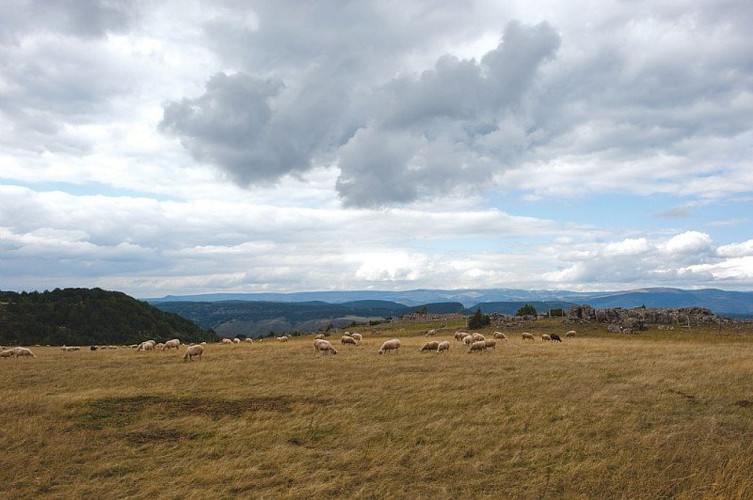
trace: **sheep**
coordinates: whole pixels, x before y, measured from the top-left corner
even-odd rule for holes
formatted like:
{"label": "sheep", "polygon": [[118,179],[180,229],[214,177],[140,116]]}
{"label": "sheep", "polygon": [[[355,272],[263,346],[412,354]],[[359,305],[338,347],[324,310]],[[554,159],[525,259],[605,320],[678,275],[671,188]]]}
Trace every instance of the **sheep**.
{"label": "sheep", "polygon": [[179,351],[180,341],[180,340],[176,338],[174,338],[164,343],[163,347],[162,345],[162,351],[174,348]]}
{"label": "sheep", "polygon": [[234,344],[238,344],[242,342],[241,341],[240,339],[236,337],[237,338],[233,338],[232,341]]}
{"label": "sheep", "polygon": [[464,337],[465,337],[470,334],[462,331],[456,331],[454,335],[455,340],[460,341],[462,341]]}
{"label": "sheep", "polygon": [[565,336],[566,338],[570,337],[574,337],[576,336],[576,332],[575,330],[571,330],[567,332],[566,332]]}
{"label": "sheep", "polygon": [[450,347],[450,342],[448,341],[443,341],[438,344],[436,352],[439,353],[439,352],[448,351]]}
{"label": "sheep", "polygon": [[325,335],[322,333],[318,333],[320,334],[316,334],[314,338],[316,340],[321,340],[325,339]]}
{"label": "sheep", "polygon": [[487,339],[483,341],[485,343],[486,347],[486,349],[491,349],[496,350],[496,340],[492,339]]}
{"label": "sheep", "polygon": [[360,343],[362,340],[362,335],[358,333],[352,333],[350,336]]}
{"label": "sheep", "polygon": [[527,332],[523,332],[521,335],[523,341],[528,340],[535,341],[535,339],[533,335],[531,333]]}
{"label": "sheep", "polygon": [[221,338],[221,343],[224,344],[231,344],[234,342],[229,338],[223,338],[222,340]]}
{"label": "sheep", "polygon": [[155,350],[163,350],[165,344],[163,343],[158,343],[154,346]]}
{"label": "sheep", "polygon": [[469,334],[464,337],[463,337],[462,341],[464,345],[471,345],[474,341],[473,336]]}
{"label": "sheep", "polygon": [[199,361],[201,361],[204,349],[202,345],[192,345],[187,348],[183,357],[184,361],[192,361],[194,357],[198,357]]}
{"label": "sheep", "polygon": [[479,352],[483,352],[486,348],[486,342],[484,341],[476,341],[471,344],[468,353]]}
{"label": "sheep", "polygon": [[495,331],[493,336],[496,339],[506,340],[507,338],[505,334],[503,332]]}
{"label": "sheep", "polygon": [[541,337],[542,341],[551,341],[552,339],[550,335],[548,334],[542,334]]}
{"label": "sheep", "polygon": [[473,333],[472,336],[474,342],[477,341],[484,341],[485,339],[484,335],[483,335],[479,333]]}
{"label": "sheep", "polygon": [[434,329],[429,329],[425,334],[425,336],[429,337],[430,336],[434,336],[436,334],[436,330]]}
{"label": "sheep", "polygon": [[7,349],[9,350],[4,350],[0,352],[0,357],[4,358],[9,357],[15,357],[15,353],[13,349]]}
{"label": "sheep", "polygon": [[343,335],[341,338],[341,344],[356,345],[358,345],[358,341],[354,338],[348,335]]}
{"label": "sheep", "polygon": [[287,336],[283,335],[284,336],[276,337],[276,340],[279,342],[286,342],[290,339]]}
{"label": "sheep", "polygon": [[254,342],[252,341],[254,340],[250,337],[246,337],[245,340],[245,342],[250,343]]}
{"label": "sheep", "polygon": [[419,352],[430,351],[437,351],[439,345],[439,341],[429,341],[431,342],[426,342],[421,348]]}
{"label": "sheep", "polygon": [[65,345],[61,347],[61,350],[65,352],[80,351],[80,347],[78,346],[65,346]]}
{"label": "sheep", "polygon": [[397,354],[402,342],[398,339],[390,339],[392,340],[385,341],[380,348],[378,352],[379,354],[383,354],[388,351],[395,351]]}
{"label": "sheep", "polygon": [[30,349],[22,347],[15,347],[13,350],[16,358],[21,357],[31,357],[36,359],[36,357]]}
{"label": "sheep", "polygon": [[316,351],[323,352],[326,354],[331,353],[335,355],[337,354],[337,350],[334,347],[329,341],[322,339],[316,339],[314,342],[314,347]]}
{"label": "sheep", "polygon": [[136,351],[150,351],[154,350],[156,345],[155,341],[151,340],[148,340],[143,342],[137,346]]}
{"label": "sheep", "polygon": [[562,342],[561,338],[556,334],[551,334],[550,336],[550,340],[554,342]]}

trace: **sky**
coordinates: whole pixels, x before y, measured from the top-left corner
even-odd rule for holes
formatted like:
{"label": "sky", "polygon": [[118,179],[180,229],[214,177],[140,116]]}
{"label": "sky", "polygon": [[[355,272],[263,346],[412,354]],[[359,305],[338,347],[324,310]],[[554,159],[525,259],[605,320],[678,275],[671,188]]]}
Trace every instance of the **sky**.
{"label": "sky", "polygon": [[664,287],[753,290],[753,10],[748,0],[442,1],[120,0],[5,0],[0,15],[0,289],[16,291],[95,286],[140,297],[217,292],[503,288],[593,291]]}

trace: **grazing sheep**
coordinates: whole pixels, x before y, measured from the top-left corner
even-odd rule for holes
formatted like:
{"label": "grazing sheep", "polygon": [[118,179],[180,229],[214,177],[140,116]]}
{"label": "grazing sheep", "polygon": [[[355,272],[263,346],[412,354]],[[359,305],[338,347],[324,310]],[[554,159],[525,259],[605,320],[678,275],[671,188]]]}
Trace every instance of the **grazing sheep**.
{"label": "grazing sheep", "polygon": [[552,339],[550,335],[548,334],[542,334],[541,337],[542,341],[551,341]]}
{"label": "grazing sheep", "polygon": [[483,341],[485,343],[486,349],[491,349],[496,350],[496,340],[492,339],[487,339]]}
{"label": "grazing sheep", "polygon": [[163,351],[169,349],[176,348],[174,349],[179,350],[180,343],[180,339],[175,338],[163,343],[165,344],[161,347]]}
{"label": "grazing sheep", "polygon": [[362,340],[362,335],[358,333],[352,333],[350,336],[360,343]]}
{"label": "grazing sheep", "polygon": [[252,343],[253,341],[253,339],[249,337],[246,337],[245,340],[245,342]]}
{"label": "grazing sheep", "polygon": [[65,352],[80,351],[80,347],[78,346],[65,346],[65,345],[61,347],[61,350]]}
{"label": "grazing sheep", "polygon": [[468,352],[470,353],[477,352],[481,352],[485,350],[486,348],[486,342],[484,341],[476,341],[471,344],[469,349]]}
{"label": "grazing sheep", "polygon": [[522,340],[528,340],[535,341],[535,339],[533,335],[531,333],[527,332],[524,332],[521,334]]}
{"label": "grazing sheep", "polygon": [[148,340],[141,343],[137,346],[136,351],[151,351],[155,350],[156,342],[152,340]]}
{"label": "grazing sheep", "polygon": [[17,347],[13,349],[16,358],[21,357],[29,357],[36,358],[36,357],[30,349],[22,347]]}
{"label": "grazing sheep", "polygon": [[343,335],[341,338],[341,344],[356,345],[358,345],[358,341],[354,338],[348,335]]}
{"label": "grazing sheep", "polygon": [[506,340],[507,338],[505,334],[503,332],[495,331],[493,336],[496,339]]}
{"label": "grazing sheep", "polygon": [[237,338],[233,338],[232,341],[234,344],[238,344],[242,342],[241,341],[240,339],[236,337]]}
{"label": "grazing sheep", "polygon": [[450,347],[450,342],[448,341],[443,341],[438,344],[436,352],[438,353],[444,351],[448,351]]}
{"label": "grazing sheep", "polygon": [[287,342],[289,340],[287,336],[283,335],[284,336],[276,337],[276,340],[279,342]]}
{"label": "grazing sheep", "polygon": [[402,342],[398,339],[390,339],[392,340],[385,341],[380,348],[378,352],[379,354],[383,354],[389,351],[395,351],[397,354]]}
{"label": "grazing sheep", "polygon": [[314,347],[316,351],[323,352],[326,354],[331,353],[335,355],[337,354],[337,350],[334,347],[329,341],[322,339],[316,339],[314,342]]}
{"label": "grazing sheep", "polygon": [[316,334],[314,338],[317,340],[324,339],[325,337],[326,336],[322,333],[318,333],[320,334]]}
{"label": "grazing sheep", "polygon": [[566,331],[565,337],[567,338],[571,337],[575,337],[576,336],[576,332],[575,330],[571,330],[567,332]]}
{"label": "grazing sheep", "polygon": [[461,331],[456,331],[454,335],[455,340],[460,341],[469,334],[465,332]]}
{"label": "grazing sheep", "polygon": [[198,357],[199,361],[201,361],[204,349],[202,345],[192,345],[187,348],[183,357],[184,361],[192,361],[194,357]]}
{"label": "grazing sheep", "polygon": [[426,332],[425,336],[434,336],[436,334],[436,330],[435,329],[431,329]]}
{"label": "grazing sheep", "polygon": [[11,357],[15,357],[15,353],[13,349],[7,349],[9,350],[4,350],[0,352],[0,357],[2,358]]}
{"label": "grazing sheep", "polygon": [[439,341],[429,341],[431,342],[426,342],[422,347],[419,352],[432,351],[437,351],[439,345]]}
{"label": "grazing sheep", "polygon": [[556,342],[562,342],[561,338],[556,334],[551,334],[550,336],[550,340]]}
{"label": "grazing sheep", "polygon": [[479,341],[484,341],[485,339],[484,335],[483,335],[479,333],[473,333],[472,336],[474,342]]}
{"label": "grazing sheep", "polygon": [[463,337],[462,341],[464,345],[471,345],[474,341],[473,336],[469,334],[464,337]]}

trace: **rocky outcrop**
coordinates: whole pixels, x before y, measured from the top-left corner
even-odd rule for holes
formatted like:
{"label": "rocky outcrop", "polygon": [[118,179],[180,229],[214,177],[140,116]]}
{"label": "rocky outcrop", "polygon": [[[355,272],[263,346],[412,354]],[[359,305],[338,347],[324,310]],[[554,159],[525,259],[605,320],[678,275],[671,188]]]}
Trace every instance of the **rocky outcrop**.
{"label": "rocky outcrop", "polygon": [[659,325],[662,330],[678,327],[690,327],[702,325],[725,323],[730,321],[718,315],[707,309],[695,307],[689,308],[649,308],[641,307],[633,309],[614,308],[606,309],[597,309],[587,305],[572,306],[568,311],[565,321],[569,323],[587,323],[591,322],[606,323],[608,331],[616,333],[635,333],[646,330],[651,325]]}

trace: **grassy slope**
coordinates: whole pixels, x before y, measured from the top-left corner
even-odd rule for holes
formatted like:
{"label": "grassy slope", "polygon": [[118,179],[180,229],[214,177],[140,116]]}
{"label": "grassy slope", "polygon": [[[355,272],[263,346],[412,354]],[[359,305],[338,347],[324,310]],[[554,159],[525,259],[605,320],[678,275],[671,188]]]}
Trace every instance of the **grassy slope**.
{"label": "grassy slope", "polygon": [[[338,346],[338,356],[316,355],[308,337],[281,342],[208,346],[202,362],[182,363],[177,353],[136,353],[130,350],[64,353],[54,348],[35,348],[38,359],[0,359],[0,443],[0,489],[3,497],[172,498],[312,496],[383,497],[595,497],[655,498],[672,496],[741,498],[753,496],[753,407],[744,402],[753,400],[753,336],[736,332],[653,332],[624,338],[581,329],[579,337],[559,344],[522,342],[517,332],[497,350],[471,356],[449,337],[456,327],[452,323],[442,336],[452,341],[451,352],[440,355],[417,352],[426,339],[417,332],[437,325],[409,325],[374,336],[367,334],[361,347]],[[380,342],[394,336],[404,340],[400,355],[376,355]],[[534,333],[566,331],[560,323],[544,323],[531,328]]]}

